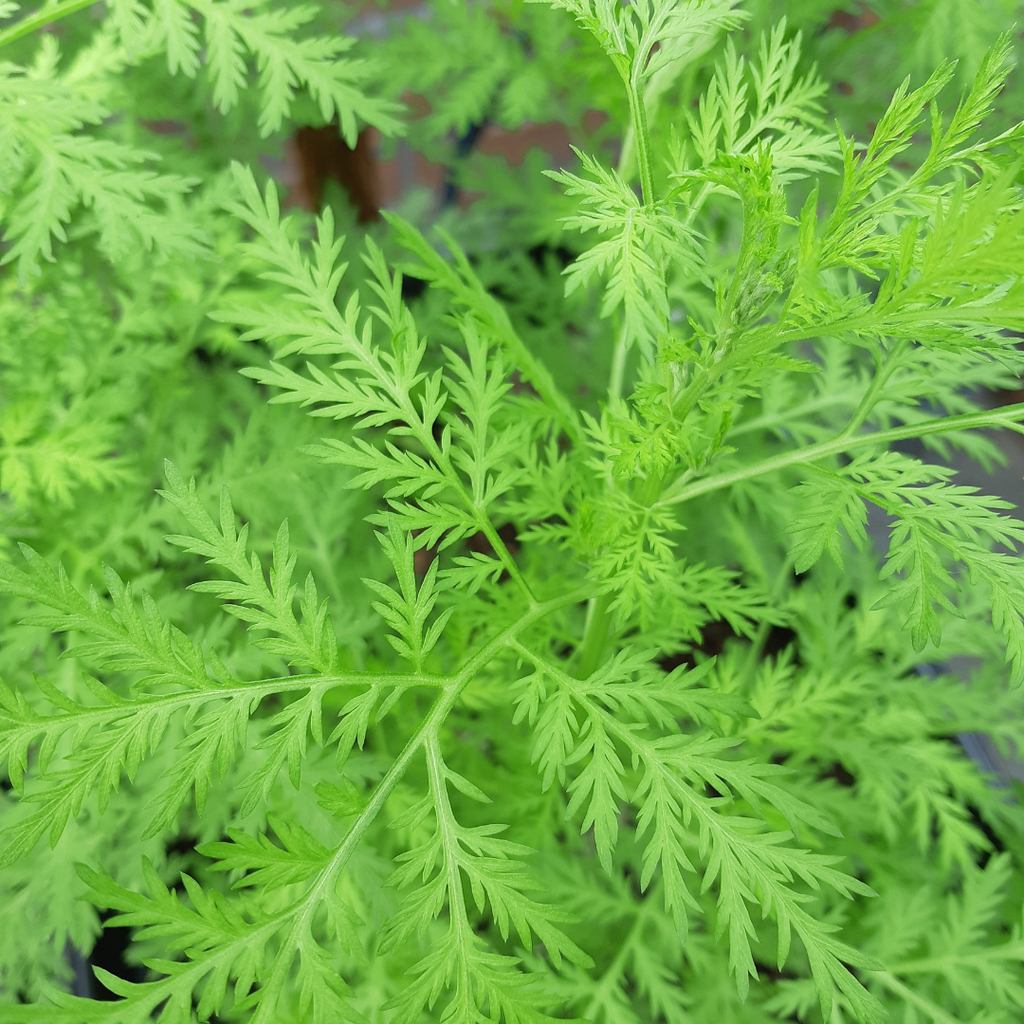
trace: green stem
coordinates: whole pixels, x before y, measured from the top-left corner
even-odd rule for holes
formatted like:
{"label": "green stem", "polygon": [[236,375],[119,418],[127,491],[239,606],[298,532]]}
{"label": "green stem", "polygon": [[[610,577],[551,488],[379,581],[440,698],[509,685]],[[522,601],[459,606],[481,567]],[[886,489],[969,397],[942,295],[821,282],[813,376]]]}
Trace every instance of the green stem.
{"label": "green stem", "polygon": [[[767,641],[774,624],[766,620],[761,622],[750,648],[745,667],[744,676],[748,681],[752,681],[758,664],[762,658]],[[792,570],[795,559],[793,553],[788,553],[771,587],[768,597],[769,602],[774,604],[780,595],[786,580]]]}
{"label": "green stem", "polygon": [[884,364],[878,368],[870,384],[853,415],[849,423],[841,436],[851,436],[858,430],[877,403],[881,391],[896,368],[908,344],[907,339],[899,339],[893,346]]}
{"label": "green stem", "polygon": [[630,113],[633,119],[633,132],[637,154],[637,165],[640,170],[640,194],[644,206],[651,206],[654,201],[654,177],[650,168],[650,137],[647,132],[647,110],[644,105],[643,97],[638,90],[632,86],[629,90],[630,100]]}
{"label": "green stem", "polygon": [[454,706],[466,684],[458,676],[438,697],[429,712],[374,790],[368,802],[315,884],[302,898],[302,910],[294,928],[302,921],[307,921],[315,911],[321,898],[335,883],[339,874],[370,826],[383,808],[387,800],[408,769],[416,753],[440,727]]}
{"label": "green stem", "polygon": [[408,767],[417,751],[441,726],[468,684],[485,665],[503,648],[511,645],[519,631],[551,611],[577,600],[582,596],[578,590],[536,606],[494,637],[463,665],[440,694],[430,711],[375,789],[373,795],[323,872],[317,884],[303,897],[303,901],[315,901],[315,897],[326,890],[326,885],[333,882]]}
{"label": "green stem", "polygon": [[92,6],[98,0],[65,0],[65,3],[46,4],[34,13],[23,18],[14,25],[0,33],[0,47],[5,46],[47,25],[62,19],[83,9]]}
{"label": "green stem", "polygon": [[654,201],[653,177],[651,163],[650,142],[645,105],[641,90],[632,82],[627,82],[627,90],[633,127],[634,141],[640,177],[643,206],[651,206]]}
{"label": "green stem", "polygon": [[689,414],[693,410],[712,382],[712,375],[706,367],[698,365],[690,382],[684,390],[679,400],[672,408],[672,416],[680,425],[684,423]]}
{"label": "green stem", "polygon": [[471,978],[469,968],[473,938],[468,919],[460,867],[460,846],[457,834],[457,822],[451,807],[444,763],[437,736],[433,734],[427,738],[425,749],[430,789],[433,796],[438,833],[441,838],[442,870],[446,873],[449,917],[449,933],[457,950],[458,976],[456,991],[464,998],[470,998]]}
{"label": "green stem", "polygon": [[641,183],[641,195],[644,206],[651,206],[654,201],[653,176],[651,166],[650,140],[644,99],[638,74],[634,74],[629,58],[624,54],[611,54],[611,58],[623,81],[626,91],[630,110],[632,131]]}
{"label": "green stem", "polygon": [[535,596],[531,588],[519,569],[511,553],[486,514],[478,512],[478,524],[500,560],[512,579],[531,603],[535,602]]}
{"label": "green stem", "polygon": [[880,982],[892,992],[916,1007],[931,1018],[937,1024],[962,1024],[959,1020],[949,1014],[943,1009],[901,982],[893,975],[886,971],[873,972],[873,977]]}
{"label": "green stem", "polygon": [[628,352],[628,335],[625,322],[619,332],[614,349],[608,391],[610,400],[621,398],[624,379],[625,365]]}
{"label": "green stem", "polygon": [[697,216],[703,208],[705,202],[714,190],[714,186],[709,183],[703,183],[691,200],[689,206],[684,215],[683,223],[687,226],[691,226],[695,221]]}
{"label": "green stem", "polygon": [[997,410],[946,417],[927,422],[847,437],[841,435],[831,440],[781,454],[734,471],[696,481],[675,489],[661,497],[660,505],[675,504],[727,487],[739,482],[792,466],[815,461],[859,447],[886,444],[895,441],[963,430],[985,428],[1008,428],[1024,435],[1024,428],[1019,421],[1024,418],[1024,403]]}
{"label": "green stem", "polygon": [[599,667],[601,656],[604,650],[612,619],[610,608],[613,595],[606,594],[591,599],[589,603],[584,635],[580,648],[580,659],[577,668],[577,677],[585,680]]}
{"label": "green stem", "polygon": [[738,436],[755,431],[768,429],[814,413],[820,412],[827,409],[831,410],[854,401],[841,396],[825,395],[776,413],[765,414],[740,423],[729,431],[728,437],[730,441]]}
{"label": "green stem", "polygon": [[637,940],[642,934],[653,901],[648,898],[639,904],[633,924],[621,944],[618,952],[601,977],[593,995],[587,1006],[584,1019],[594,1019],[597,1015],[596,1010],[603,1005],[608,1005],[608,997],[615,989],[625,970],[627,960]]}

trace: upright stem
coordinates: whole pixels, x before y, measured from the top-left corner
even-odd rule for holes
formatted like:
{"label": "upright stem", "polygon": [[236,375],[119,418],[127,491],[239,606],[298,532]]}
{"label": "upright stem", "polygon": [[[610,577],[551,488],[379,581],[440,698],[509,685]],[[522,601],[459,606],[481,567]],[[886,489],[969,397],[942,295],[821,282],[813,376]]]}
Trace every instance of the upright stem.
{"label": "upright stem", "polygon": [[624,380],[625,364],[628,351],[628,337],[626,324],[624,322],[618,335],[613,354],[613,358],[609,382],[609,396],[610,400],[621,398]]}
{"label": "upright stem", "polygon": [[[654,201],[653,179],[649,136],[645,104],[641,85],[628,57],[624,54],[612,54],[611,58],[622,79],[626,90],[630,111],[632,132],[640,177],[642,201],[645,206],[651,206]],[[628,138],[623,141],[624,146],[628,143]]]}
{"label": "upright stem", "polygon": [[599,667],[606,642],[611,623],[610,605],[612,600],[612,594],[604,594],[589,601],[585,630],[580,649],[580,660],[576,670],[578,679],[586,679]]}
{"label": "upright stem", "polygon": [[641,195],[644,206],[651,206],[654,201],[653,177],[651,162],[650,143],[645,105],[641,89],[632,81],[627,81],[627,91],[633,128],[634,141],[641,184]]}
{"label": "upright stem", "polygon": [[[630,108],[631,122],[623,138],[618,170],[621,174],[625,169],[629,150],[634,148],[640,176],[642,204],[646,207],[653,205],[654,193],[650,146],[646,112],[642,89],[632,74],[628,59],[623,55],[615,55],[612,59],[624,83]],[[630,340],[624,323],[615,346],[609,385],[609,397],[613,399],[621,397],[626,360]]]}
{"label": "upright stem", "polygon": [[[648,124],[642,87],[624,55],[613,55],[612,59],[624,82],[630,108],[632,141],[635,148],[640,178],[642,203],[646,208],[654,204],[654,189]],[[605,594],[590,601],[577,671],[578,678],[587,678],[600,665],[612,619],[610,608],[613,595]],[[628,348],[626,330],[623,326],[615,348],[609,385],[609,394],[613,399],[621,396],[626,356]],[[660,478],[647,480],[641,500],[650,506],[660,495],[665,482]]]}

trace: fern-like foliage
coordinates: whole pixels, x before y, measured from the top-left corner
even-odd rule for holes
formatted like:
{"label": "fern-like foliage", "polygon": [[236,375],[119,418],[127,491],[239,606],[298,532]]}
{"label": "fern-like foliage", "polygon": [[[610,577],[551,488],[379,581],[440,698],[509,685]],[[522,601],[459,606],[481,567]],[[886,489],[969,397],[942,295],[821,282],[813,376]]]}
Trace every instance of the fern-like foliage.
{"label": "fern-like foliage", "polygon": [[38,257],[53,259],[53,240],[66,240],[66,225],[78,207],[88,207],[102,248],[109,257],[118,258],[134,247],[159,245],[199,253],[201,240],[194,224],[162,214],[159,208],[185,194],[196,182],[178,175],[158,173],[149,166],[149,154],[112,140],[86,134],[81,129],[102,124],[110,115],[104,81],[96,82],[96,65],[106,74],[125,68],[126,61],[106,37],[99,37],[94,48],[79,55],[75,63],[61,72],[56,37],[50,36],[28,69],[8,64],[3,69],[3,101],[0,118],[7,141],[0,185],[7,196],[0,215],[8,245],[3,262],[17,262],[23,279]]}
{"label": "fern-like foliage", "polygon": [[609,279],[601,312],[601,316],[610,316],[619,306],[623,306],[623,330],[641,346],[650,359],[657,335],[664,332],[670,314],[664,268],[670,265],[690,275],[702,274],[702,254],[691,231],[671,212],[647,209],[637,196],[619,176],[581,154],[586,178],[565,171],[551,174],[571,196],[580,196],[581,215],[565,219],[566,227],[608,234],[608,239],[591,248],[568,269],[567,294],[587,285],[598,275],[608,271]]}
{"label": "fern-like foliage", "polygon": [[731,40],[727,44],[725,55],[700,102],[698,113],[687,118],[692,144],[703,166],[712,164],[720,154],[737,155],[750,153],[759,142],[771,140],[774,169],[780,182],[828,169],[833,157],[839,155],[835,139],[821,129],[821,99],[827,87],[813,72],[799,75],[801,40],[800,34],[787,41],[786,22],[782,21],[760,43],[756,63],[738,56]]}
{"label": "fern-like foliage", "polygon": [[[45,769],[63,738],[71,739],[71,755],[66,765],[54,768],[51,787],[34,792],[31,801],[42,805],[13,825],[3,856],[8,861],[20,856],[45,833],[55,845],[71,817],[95,791],[101,810],[126,773],[129,779],[166,736],[170,718],[184,711],[194,726],[181,744],[163,794],[150,806],[150,831],[168,826],[193,791],[201,812],[214,770],[225,772],[246,732],[248,719],[263,698],[276,692],[307,691],[307,695],[275,716],[269,736],[263,742],[273,753],[249,783],[256,794],[271,783],[287,760],[295,780],[309,727],[320,737],[319,704],[327,687],[337,684],[330,674],[281,681],[281,691],[270,681],[251,689],[232,677],[215,658],[210,669],[201,648],[161,616],[153,600],[143,593],[140,607],[131,590],[111,569],[107,571],[108,603],[93,592],[81,594],[62,569],[55,573],[27,546],[28,573],[3,563],[4,590],[49,609],[35,613],[30,621],[53,629],[83,633],[93,639],[70,649],[70,653],[93,663],[97,669],[130,677],[133,700],[117,693],[117,689],[86,676],[91,703],[77,703],[41,679],[41,694],[59,713],[46,716],[8,688],[5,692],[4,754],[12,781],[21,789],[29,749],[41,744],[40,768]],[[286,619],[266,583],[261,594],[246,593],[255,607],[229,606],[290,633],[324,635],[324,616],[311,581],[305,597],[313,599],[311,621],[299,626],[289,608]],[[197,513],[194,497],[173,470],[169,473],[173,494],[192,514],[200,527],[213,526],[206,513]],[[282,582],[289,563],[285,527],[279,535],[274,583]],[[309,651],[287,644],[287,634],[273,647],[300,663]],[[218,583],[196,587],[235,597],[245,584]],[[240,567],[250,583],[260,563],[246,560],[243,534]],[[230,504],[226,499],[221,511],[230,518]]]}
{"label": "fern-like foliage", "polygon": [[[146,509],[133,582],[80,556],[86,532],[62,548],[36,497],[112,483],[133,464],[118,431],[152,412],[125,401],[87,444],[55,434],[81,461],[49,489],[27,446],[63,408],[4,344],[17,399],[0,405],[5,526],[12,539],[0,562],[9,645],[0,647],[0,751],[11,787],[1,798],[0,923],[33,921],[18,900],[41,900],[23,870],[30,858],[131,933],[142,969],[130,979],[96,971],[112,999],[74,995],[51,964],[0,1005],[0,1021],[187,1024],[193,1020],[537,1024],[574,1017],[603,1022],[1009,1020],[1024,1001],[1016,864],[1024,822],[1018,806],[954,740],[981,732],[1003,756],[1024,742],[1017,690],[1024,667],[1023,531],[1010,506],[894,445],[917,440],[996,463],[1001,450],[978,431],[1020,426],[1024,406],[985,409],[963,386],[1011,384],[1019,373],[1024,236],[1016,158],[1022,130],[980,133],[1011,67],[1009,39],[996,42],[947,123],[938,103],[953,69],[896,90],[867,143],[824,129],[825,90],[783,22],[743,54],[739,11],[728,0],[561,0],[523,16],[522,40],[480,7],[418,26],[390,56],[437,37],[498,40],[494,68],[454,53],[414,81],[438,94],[432,124],[463,129],[522,92],[555,50],[531,55],[527,32],[561,17],[558,37],[629,115],[617,168],[578,151],[580,167],[549,172],[577,207],[564,224],[598,236],[590,250],[563,253],[568,305],[551,261],[537,255],[537,296],[583,321],[608,380],[606,401],[551,356],[491,276],[504,254],[473,246],[473,213],[451,213],[439,246],[403,216],[347,242],[330,205],[310,224],[283,214],[277,188],[240,163],[187,203],[188,176],[154,178],[106,118],[116,97],[110,72],[166,54],[172,76],[208,75],[211,105],[244,115],[252,60],[259,135],[277,131],[302,87],[353,143],[359,120],[391,128],[389,102],[364,96],[370,68],[347,57],[350,39],[296,34],[315,18],[308,7],[116,0],[66,68],[51,41],[38,47],[35,64],[11,65],[6,258],[27,273],[86,204],[108,249],[120,222],[158,297],[189,294],[183,261],[163,279],[145,246],[175,240],[159,224],[200,207],[225,266],[200,293],[216,327],[138,312],[146,296],[99,318],[130,345],[161,329],[190,368],[192,405],[243,410],[205,427],[231,442],[213,455],[196,428],[145,448],[171,448],[162,503]],[[88,927],[46,910],[47,935],[87,943]],[[261,503],[290,513],[275,533],[239,520]],[[945,670],[956,655],[981,665],[968,687]],[[63,388],[101,404],[110,376]],[[0,32],[0,46],[23,38],[47,8]],[[914,151],[925,108],[931,112],[928,151]],[[432,286],[415,300],[406,274]],[[41,196],[44,164],[58,200]]]}
{"label": "fern-like foliage", "polygon": [[[114,3],[92,41],[63,69],[55,35],[47,36],[29,64],[3,64],[0,121],[6,142],[0,173],[0,190],[6,195],[0,214],[5,240],[4,262],[16,261],[23,281],[40,258],[53,260],[53,241],[66,241],[68,224],[80,207],[88,210],[88,226],[98,233],[101,250],[115,260],[133,249],[159,247],[200,255],[208,255],[202,230],[192,217],[182,217],[180,199],[198,183],[197,179],[155,170],[157,155],[101,131],[110,116],[118,78],[146,57],[165,53],[168,73],[194,79],[203,65],[211,81],[213,102],[223,114],[233,110],[248,82],[251,63],[256,65],[260,97],[259,131],[265,136],[279,131],[291,111],[298,89],[305,89],[327,123],[337,115],[344,138],[354,147],[360,122],[371,123],[389,134],[399,130],[395,104],[367,96],[361,88],[371,71],[364,60],[341,60],[355,40],[341,36],[302,37],[297,33],[315,17],[315,8],[296,6],[287,11],[231,2],[191,3],[168,0],[149,6],[132,0]],[[0,34],[0,47],[15,41],[30,28],[71,14],[83,5],[67,0],[29,15]]]}

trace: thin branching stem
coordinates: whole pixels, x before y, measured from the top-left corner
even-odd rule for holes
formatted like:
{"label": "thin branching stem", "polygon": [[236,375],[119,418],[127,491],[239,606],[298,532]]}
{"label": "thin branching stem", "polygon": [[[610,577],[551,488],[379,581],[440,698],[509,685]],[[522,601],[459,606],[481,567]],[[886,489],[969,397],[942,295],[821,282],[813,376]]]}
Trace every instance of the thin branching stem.
{"label": "thin branching stem", "polygon": [[61,3],[45,3],[33,13],[21,19],[14,25],[0,32],[0,48],[26,36],[37,30],[93,5],[96,0],[65,0]]}
{"label": "thin branching stem", "polygon": [[932,1019],[937,1024],[961,1024],[960,1020],[950,1014],[915,990],[904,984],[889,971],[876,971],[871,975],[885,987]]}
{"label": "thin branching stem", "polygon": [[878,367],[872,378],[871,382],[847,426],[841,436],[847,437],[852,436],[859,430],[879,400],[882,391],[901,361],[902,357],[908,346],[908,339],[898,339],[893,345],[884,361]]}
{"label": "thin branching stem", "polygon": [[1024,434],[1024,403],[996,410],[946,417],[926,422],[848,437],[841,435],[831,440],[780,454],[728,473],[724,473],[669,488],[657,504],[661,506],[680,503],[765,474],[794,466],[813,462],[861,447],[882,446],[901,440],[972,429],[989,429],[1006,428]]}

